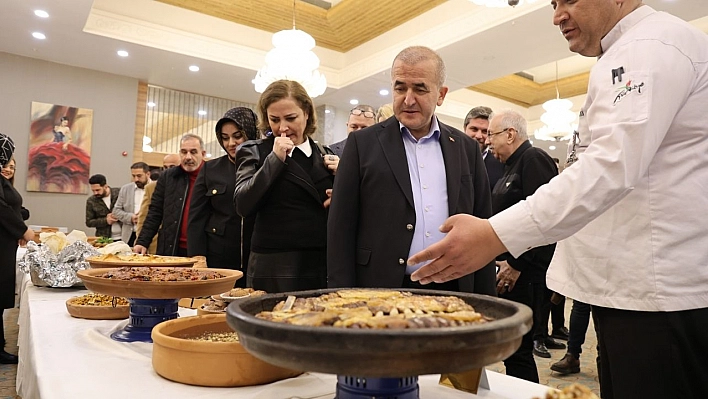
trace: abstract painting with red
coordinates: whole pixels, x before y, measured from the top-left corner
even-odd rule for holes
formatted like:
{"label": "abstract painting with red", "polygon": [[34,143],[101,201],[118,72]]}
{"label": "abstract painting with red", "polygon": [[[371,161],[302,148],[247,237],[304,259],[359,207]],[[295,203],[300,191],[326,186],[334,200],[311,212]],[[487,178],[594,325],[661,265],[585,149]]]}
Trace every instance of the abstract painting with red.
{"label": "abstract painting with red", "polygon": [[93,113],[92,109],[74,107],[36,102],[32,102],[28,160],[27,191],[80,194],[87,194],[89,190],[88,180],[90,167]]}

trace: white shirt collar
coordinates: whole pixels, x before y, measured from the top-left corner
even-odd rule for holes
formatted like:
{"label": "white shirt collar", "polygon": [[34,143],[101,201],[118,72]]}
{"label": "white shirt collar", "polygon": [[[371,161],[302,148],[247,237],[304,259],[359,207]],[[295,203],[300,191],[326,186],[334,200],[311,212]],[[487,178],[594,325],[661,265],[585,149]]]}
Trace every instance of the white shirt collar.
{"label": "white shirt collar", "polygon": [[[295,146],[295,148],[299,148],[308,158],[312,155],[312,149],[308,138],[305,138],[305,141],[299,145]],[[292,156],[293,151],[291,151],[288,155],[288,156]]]}

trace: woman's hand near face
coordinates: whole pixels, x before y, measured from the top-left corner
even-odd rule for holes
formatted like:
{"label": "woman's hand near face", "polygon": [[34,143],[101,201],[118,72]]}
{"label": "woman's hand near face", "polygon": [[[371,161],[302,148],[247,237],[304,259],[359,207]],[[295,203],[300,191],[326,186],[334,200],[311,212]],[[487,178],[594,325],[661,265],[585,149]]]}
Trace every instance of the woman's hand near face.
{"label": "woman's hand near face", "polygon": [[286,133],[281,133],[281,136],[274,139],[273,151],[279,159],[283,162],[285,162],[287,155],[291,152],[294,147],[294,144],[291,139],[287,137]]}

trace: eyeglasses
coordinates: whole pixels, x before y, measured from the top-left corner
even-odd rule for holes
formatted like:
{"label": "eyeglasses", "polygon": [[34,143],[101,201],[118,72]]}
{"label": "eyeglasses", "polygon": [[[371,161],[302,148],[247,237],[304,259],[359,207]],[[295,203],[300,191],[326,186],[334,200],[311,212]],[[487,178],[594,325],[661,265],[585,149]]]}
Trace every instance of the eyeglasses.
{"label": "eyeglasses", "polygon": [[367,118],[372,118],[372,120],[375,116],[375,113],[370,111],[366,111],[359,109],[355,108],[350,111],[350,115],[354,115],[357,116],[362,115]]}
{"label": "eyeglasses", "polygon": [[496,135],[501,134],[513,128],[509,127],[497,132],[488,132],[488,137],[490,138]]}

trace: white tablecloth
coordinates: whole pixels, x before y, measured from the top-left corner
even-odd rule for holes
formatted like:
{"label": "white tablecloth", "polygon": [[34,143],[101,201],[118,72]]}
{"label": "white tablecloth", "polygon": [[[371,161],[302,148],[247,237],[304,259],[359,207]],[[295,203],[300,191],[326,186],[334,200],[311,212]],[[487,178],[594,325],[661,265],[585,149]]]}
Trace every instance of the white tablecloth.
{"label": "white tablecloth", "polygon": [[[18,340],[20,360],[17,371],[17,393],[24,399],[100,398],[104,399],[147,398],[241,398],[264,399],[293,398],[333,398],[336,385],[336,376],[316,373],[307,373],[299,377],[261,386],[238,388],[211,388],[191,386],[173,382],[160,377],[153,369],[151,363],[152,343],[125,343],[114,341],[108,336],[112,331],[125,325],[127,321],[97,321],[72,318],[66,311],[65,302],[69,297],[85,294],[84,290],[34,287],[26,276],[21,287],[23,292],[19,320],[20,327]],[[456,398],[529,399],[535,396],[543,397],[548,387],[487,371],[491,391],[483,390],[476,395],[454,390],[437,384],[439,375],[420,376],[421,398]],[[180,308],[180,316],[194,315],[193,310]]]}
{"label": "white tablecloth", "polygon": [[24,273],[19,269],[18,265],[20,261],[24,256],[27,250],[28,249],[24,248],[18,247],[16,254],[16,264],[15,262],[16,270],[16,275],[15,294],[19,294],[21,284],[23,279]]}

